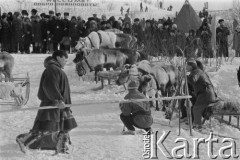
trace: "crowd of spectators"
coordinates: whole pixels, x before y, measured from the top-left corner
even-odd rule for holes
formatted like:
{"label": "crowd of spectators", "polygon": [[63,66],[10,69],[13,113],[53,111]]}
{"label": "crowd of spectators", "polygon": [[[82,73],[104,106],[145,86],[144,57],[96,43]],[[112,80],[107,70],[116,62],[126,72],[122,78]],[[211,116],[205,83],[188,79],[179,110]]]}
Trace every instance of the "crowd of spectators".
{"label": "crowd of spectators", "polygon": [[[10,12],[2,14],[0,24],[0,35],[1,51],[6,51],[10,53],[15,53],[19,52],[24,53],[46,53],[55,51],[58,49],[65,50],[71,53],[71,49],[73,49],[80,37],[86,37],[90,32],[94,31],[110,29],[114,28],[120,30],[124,33],[134,35],[137,39],[137,43],[139,46],[144,45],[147,50],[147,54],[162,53],[173,56],[177,53],[178,55],[177,45],[182,48],[193,40],[197,36],[201,38],[202,34],[198,31],[190,30],[188,35],[177,30],[177,26],[174,22],[174,20],[169,17],[156,20],[154,18],[145,20],[145,18],[139,19],[140,18],[131,19],[130,15],[125,13],[124,17],[117,17],[112,16],[108,18],[104,14],[99,17],[95,14],[86,20],[79,16],[73,16],[69,17],[69,13],[65,12],[63,14],[54,12],[50,10],[48,14],[44,13],[39,14],[36,9],[32,9],[30,16],[26,10],[20,12]],[[208,22],[206,19],[199,29],[206,28],[208,32],[210,32]],[[211,34],[209,33],[208,39],[211,38]]]}

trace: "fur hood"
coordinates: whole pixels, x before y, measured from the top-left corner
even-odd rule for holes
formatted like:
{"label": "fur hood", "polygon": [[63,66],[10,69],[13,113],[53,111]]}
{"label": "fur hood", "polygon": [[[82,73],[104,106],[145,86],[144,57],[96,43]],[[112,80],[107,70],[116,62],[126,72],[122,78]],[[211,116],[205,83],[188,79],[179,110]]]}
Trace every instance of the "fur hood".
{"label": "fur hood", "polygon": [[58,61],[57,63],[57,60],[56,60],[50,56],[48,57],[44,60],[44,67],[46,68],[51,65],[55,65],[61,68],[61,66]]}

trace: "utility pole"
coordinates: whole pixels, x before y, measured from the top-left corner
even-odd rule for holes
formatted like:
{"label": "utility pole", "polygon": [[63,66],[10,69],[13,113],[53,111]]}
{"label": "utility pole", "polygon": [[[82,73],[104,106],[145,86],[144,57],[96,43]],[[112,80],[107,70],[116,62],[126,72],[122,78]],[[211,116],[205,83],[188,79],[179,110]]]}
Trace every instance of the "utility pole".
{"label": "utility pole", "polygon": [[58,0],[54,0],[55,4],[55,15],[57,12],[57,6],[56,1]]}

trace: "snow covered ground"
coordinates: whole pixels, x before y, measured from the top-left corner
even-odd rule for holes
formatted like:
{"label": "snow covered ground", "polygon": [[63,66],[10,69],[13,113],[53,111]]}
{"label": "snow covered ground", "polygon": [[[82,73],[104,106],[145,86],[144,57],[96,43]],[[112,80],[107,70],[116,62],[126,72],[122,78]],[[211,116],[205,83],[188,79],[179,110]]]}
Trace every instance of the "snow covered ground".
{"label": "snow covered ground", "polygon": [[[138,160],[142,159],[143,149],[143,137],[140,133],[134,136],[130,135],[121,135],[123,125],[119,118],[120,111],[117,104],[96,104],[94,105],[82,105],[72,108],[74,116],[79,126],[70,133],[71,139],[73,143],[69,155],[62,155],[52,156],[53,151],[49,151],[31,150],[25,155],[21,152],[15,140],[16,136],[22,133],[28,132],[32,127],[37,111],[22,111],[7,113],[0,113],[0,160],[59,160],[63,159],[86,160]],[[96,101],[119,100],[123,99],[126,92],[121,94],[114,94],[123,90],[123,87],[119,87],[115,85],[107,86],[102,90],[100,88],[100,83],[81,81],[75,72],[75,66],[72,61],[75,55],[70,55],[68,63],[64,70],[67,74],[69,78],[71,87],[71,95],[73,104]],[[37,54],[25,55],[13,54],[15,61],[15,65],[13,73],[15,77],[24,77],[27,70],[30,74],[31,84],[30,99],[26,107],[38,107],[39,101],[37,98],[37,94],[40,78],[44,68],[43,61],[48,55],[44,54]],[[216,88],[219,95],[223,98],[239,99],[240,95],[240,89],[237,84],[236,69],[240,64],[240,58],[235,58],[232,64],[224,64],[218,72],[209,72],[210,77]],[[178,138],[178,119],[175,117],[171,123],[171,126],[168,125],[168,120],[164,119],[164,112],[157,112],[153,110],[154,121],[153,128],[154,131],[159,131],[159,135],[170,130],[171,132],[170,136],[165,140],[164,145],[170,150],[176,146],[175,139]],[[240,130],[225,124],[220,124],[217,120],[213,119],[212,123],[215,133],[219,133],[223,135],[240,138]],[[189,136],[189,131],[181,129],[181,137],[185,138],[189,140],[190,148],[192,154],[193,142],[192,138],[206,138],[210,135],[201,134],[194,131],[194,137]],[[205,160],[210,159],[207,154],[207,144],[200,144],[200,158]],[[223,138],[219,138],[219,143],[214,143],[214,153],[217,154],[221,146],[225,146],[230,143],[222,144],[221,142]],[[237,148],[237,153],[240,154],[240,140],[236,140]],[[166,159],[159,150],[158,157],[160,160]],[[0,110],[11,109],[11,106],[0,106]],[[207,67],[207,71],[213,69],[213,67]]]}

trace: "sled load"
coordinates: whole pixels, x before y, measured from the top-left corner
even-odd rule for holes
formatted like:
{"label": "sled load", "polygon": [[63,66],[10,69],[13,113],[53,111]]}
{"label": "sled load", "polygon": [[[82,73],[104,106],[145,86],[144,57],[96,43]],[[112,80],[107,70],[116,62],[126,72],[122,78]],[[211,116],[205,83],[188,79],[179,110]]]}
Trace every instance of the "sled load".
{"label": "sled load", "polygon": [[7,52],[0,52],[0,105],[10,105],[23,106],[27,104],[29,98],[30,86],[30,80],[28,72],[26,78],[13,78],[13,77],[12,73],[15,62],[14,61],[14,57],[10,54]]}
{"label": "sled load", "polygon": [[220,121],[223,122],[224,122],[224,116],[229,116],[229,119],[227,123],[232,125],[234,124],[231,124],[232,118],[236,118],[236,124],[233,126],[240,129],[240,102],[236,101],[228,100],[218,100],[218,101],[212,104],[210,104],[208,108],[204,111],[203,116],[205,120],[209,120],[213,115],[217,116],[219,115],[221,116]]}
{"label": "sled load", "polygon": [[5,79],[1,79],[0,86],[0,105],[11,105],[22,106],[26,105],[29,99],[30,89],[30,80],[28,72],[26,78],[12,78],[12,82],[5,82]]}

